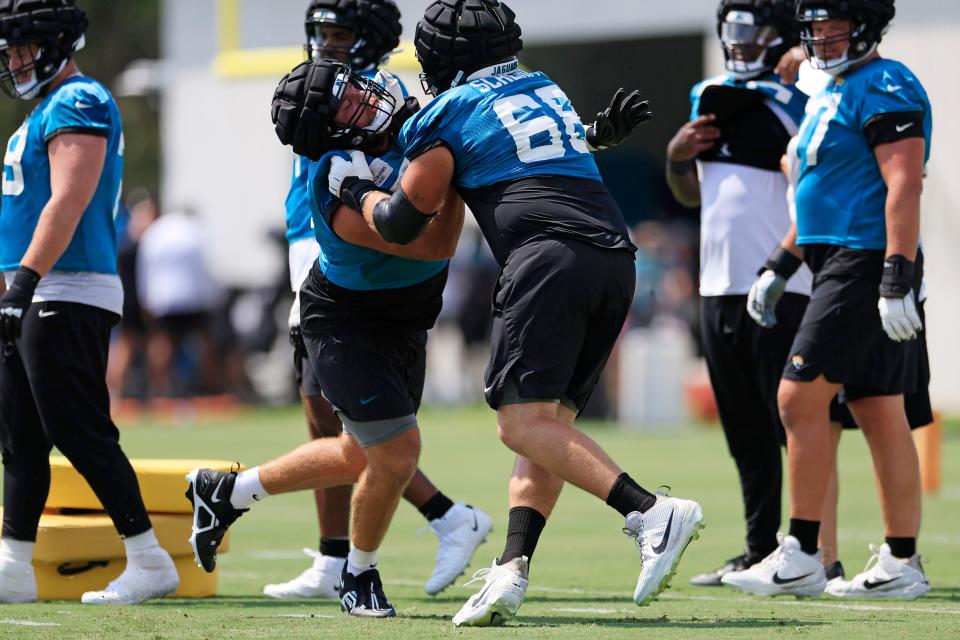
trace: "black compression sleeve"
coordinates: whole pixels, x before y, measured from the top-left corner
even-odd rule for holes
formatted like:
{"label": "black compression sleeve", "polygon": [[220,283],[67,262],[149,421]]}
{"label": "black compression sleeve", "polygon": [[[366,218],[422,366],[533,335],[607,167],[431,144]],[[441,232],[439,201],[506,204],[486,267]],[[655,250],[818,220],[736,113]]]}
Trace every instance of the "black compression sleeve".
{"label": "black compression sleeve", "polygon": [[373,216],[374,225],[382,237],[389,242],[400,244],[408,244],[421,235],[432,217],[437,214],[426,214],[418,210],[409,200],[401,186],[391,198],[382,200],[375,205]]}
{"label": "black compression sleeve", "polygon": [[923,112],[894,112],[880,114],[870,119],[865,126],[864,130],[871,148],[874,149],[881,145],[911,138],[925,138]]}

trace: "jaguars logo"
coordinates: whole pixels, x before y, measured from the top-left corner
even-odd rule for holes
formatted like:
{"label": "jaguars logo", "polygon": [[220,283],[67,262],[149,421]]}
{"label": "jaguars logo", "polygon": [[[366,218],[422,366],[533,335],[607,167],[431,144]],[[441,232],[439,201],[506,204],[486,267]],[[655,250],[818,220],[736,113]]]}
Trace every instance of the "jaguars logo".
{"label": "jaguars logo", "polygon": [[796,371],[800,371],[807,366],[804,359],[802,355],[797,354],[792,357],[792,363]]}

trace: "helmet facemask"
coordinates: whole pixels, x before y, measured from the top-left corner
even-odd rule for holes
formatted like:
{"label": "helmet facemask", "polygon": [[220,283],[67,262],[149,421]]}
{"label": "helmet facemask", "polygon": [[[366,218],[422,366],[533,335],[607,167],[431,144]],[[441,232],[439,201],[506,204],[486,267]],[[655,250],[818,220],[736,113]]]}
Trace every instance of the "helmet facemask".
{"label": "helmet facemask", "polygon": [[[305,48],[308,60],[315,62],[322,59],[329,59],[353,65],[356,54],[363,46],[363,42],[357,39],[355,23],[337,12],[327,9],[318,9],[308,16],[305,26],[307,35],[307,41]],[[338,28],[350,31],[354,35],[349,45],[338,42],[331,42],[328,34],[323,32],[332,28]]]}
{"label": "helmet facemask", "polygon": [[748,11],[731,10],[726,15],[720,26],[720,37],[724,50],[727,70],[735,77],[742,80],[752,78],[772,68],[768,59],[770,50],[784,43],[777,30],[773,25],[757,25],[756,15]]}
{"label": "helmet facemask", "polygon": [[[804,10],[797,16],[802,25],[801,36],[801,43],[812,67],[837,77],[875,52],[880,40],[871,42],[864,37],[868,29],[868,25],[854,16],[841,14],[827,8],[813,8]],[[847,31],[826,36],[818,36],[815,32],[815,25],[837,20],[845,20],[849,26]],[[833,51],[844,45],[842,52]]]}
{"label": "helmet facemask", "polygon": [[[0,89],[10,97],[23,100],[29,100],[39,97],[45,89],[66,66],[70,59],[49,54],[50,48],[39,42],[26,40],[14,41],[0,39]],[[74,46],[74,51],[81,49],[84,45],[84,36],[81,35]]]}
{"label": "helmet facemask", "polygon": [[[388,131],[394,114],[400,102],[386,86],[375,80],[368,79],[344,69],[337,75],[332,91],[331,111],[335,115],[330,125],[330,141],[333,148],[359,148]],[[385,77],[378,74],[378,79]]]}

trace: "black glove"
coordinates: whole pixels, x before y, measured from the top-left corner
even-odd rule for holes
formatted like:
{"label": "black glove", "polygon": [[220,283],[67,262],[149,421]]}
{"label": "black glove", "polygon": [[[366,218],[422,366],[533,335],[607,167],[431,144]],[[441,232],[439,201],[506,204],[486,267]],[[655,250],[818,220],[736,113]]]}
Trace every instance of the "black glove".
{"label": "black glove", "polygon": [[17,272],[12,284],[0,298],[0,342],[11,347],[20,336],[23,318],[32,302],[35,290],[41,278],[39,274],[27,267],[21,266]]}
{"label": "black glove", "polygon": [[613,97],[607,109],[597,114],[595,122],[587,128],[586,141],[594,148],[600,150],[606,149],[619,145],[632,133],[635,128],[653,118],[653,114],[650,110],[650,104],[648,100],[643,99],[639,91],[634,91],[627,96],[624,89],[620,87]]}
{"label": "black glove", "polygon": [[364,196],[373,191],[379,190],[377,186],[373,181],[360,178],[353,176],[349,176],[343,180],[340,191],[340,199],[343,204],[356,211],[362,213],[362,200]]}

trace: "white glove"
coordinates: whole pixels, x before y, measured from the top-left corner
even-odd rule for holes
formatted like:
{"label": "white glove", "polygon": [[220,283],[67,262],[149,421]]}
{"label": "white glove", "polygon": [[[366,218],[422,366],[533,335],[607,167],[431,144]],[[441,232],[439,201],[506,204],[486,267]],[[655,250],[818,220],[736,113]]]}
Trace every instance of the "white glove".
{"label": "white glove", "polygon": [[891,340],[897,342],[913,340],[917,337],[917,333],[923,329],[923,325],[916,307],[912,290],[908,295],[902,298],[891,298],[881,297],[878,304],[883,329]]}
{"label": "white glove", "polygon": [[775,309],[785,290],[787,281],[781,276],[770,270],[765,270],[752,286],[748,294],[747,307],[748,314],[756,323],[765,328],[773,328],[777,323]]}
{"label": "white glove", "polygon": [[350,152],[350,162],[338,156],[334,156],[331,160],[328,178],[328,184],[329,190],[336,198],[341,199],[341,189],[343,181],[348,177],[354,176],[366,180],[373,180],[373,176],[364,154],[360,151],[355,150]]}
{"label": "white glove", "polygon": [[299,327],[301,323],[300,318],[300,307],[299,292],[297,292],[289,313],[288,320],[288,329],[293,329]]}

